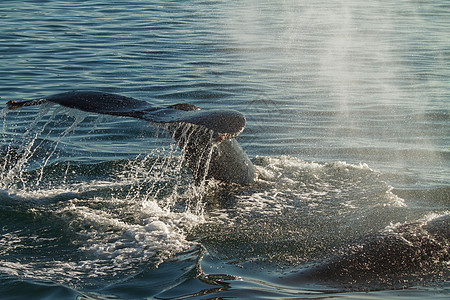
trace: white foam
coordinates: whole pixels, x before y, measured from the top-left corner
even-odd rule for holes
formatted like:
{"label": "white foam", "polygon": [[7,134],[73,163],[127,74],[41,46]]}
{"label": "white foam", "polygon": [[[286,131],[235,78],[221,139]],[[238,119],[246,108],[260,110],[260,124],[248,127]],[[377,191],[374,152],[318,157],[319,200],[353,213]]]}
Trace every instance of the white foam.
{"label": "white foam", "polygon": [[[439,218],[447,216],[450,216],[450,211],[442,211],[444,212],[437,213],[433,212],[429,213],[418,219],[413,222],[419,226],[423,226]],[[385,229],[382,231],[387,234],[395,233],[399,227],[403,226],[407,224],[410,224],[410,221],[406,221],[404,222],[400,222],[390,223],[387,227],[386,225]]]}
{"label": "white foam", "polygon": [[[45,175],[36,187],[33,183],[24,189],[0,190],[1,203],[14,205],[27,203],[26,211],[34,210],[37,215],[44,212],[66,224],[67,230],[75,236],[73,243],[78,245],[76,255],[83,258],[70,261],[63,257],[41,255],[29,261],[25,255],[22,261],[4,272],[35,279],[49,280],[66,284],[80,283],[87,278],[93,279],[129,271],[141,263],[158,265],[172,256],[189,248],[193,244],[185,238],[188,230],[204,221],[201,209],[192,209],[202,207],[192,197],[202,191],[188,185],[179,187],[178,175],[166,174],[164,169],[171,167],[172,163],[169,158],[155,160],[152,168],[146,170],[141,160],[132,161],[124,166],[123,176],[109,180],[101,179],[88,182],[60,183],[53,183],[46,188]],[[187,205],[185,209],[173,209],[177,202],[183,199],[191,199],[192,205]],[[159,194],[159,189],[172,190],[168,195],[155,197]],[[116,194],[123,193],[126,197],[117,197]],[[7,243],[5,236],[0,242]],[[159,170],[159,174],[155,175],[155,170]],[[20,237],[16,238],[20,245]],[[162,187],[157,185],[163,183]]]}
{"label": "white foam", "polygon": [[[72,242],[78,244],[76,257],[83,258],[70,261],[63,257],[53,255],[45,256],[37,256],[30,261],[26,255],[22,257],[21,261],[13,264],[3,260],[1,272],[8,274],[69,284],[82,281],[88,278],[99,278],[123,272],[129,272],[133,265],[146,264],[152,264],[156,267],[162,262],[174,255],[187,249],[193,244],[186,239],[186,231],[204,221],[203,216],[188,212],[174,212],[169,209],[161,207],[156,200],[148,199],[144,201],[96,197],[85,199],[72,198],[68,200],[62,200],[50,205],[31,207],[38,216],[41,212],[51,213],[52,217],[64,221],[69,230],[75,238]],[[13,233],[6,233],[0,240],[1,248],[7,251],[15,251],[15,245],[22,247],[22,237]],[[41,192],[40,198],[56,192]],[[10,198],[14,198],[17,202],[20,197],[5,195]],[[50,224],[41,224],[45,227]]]}

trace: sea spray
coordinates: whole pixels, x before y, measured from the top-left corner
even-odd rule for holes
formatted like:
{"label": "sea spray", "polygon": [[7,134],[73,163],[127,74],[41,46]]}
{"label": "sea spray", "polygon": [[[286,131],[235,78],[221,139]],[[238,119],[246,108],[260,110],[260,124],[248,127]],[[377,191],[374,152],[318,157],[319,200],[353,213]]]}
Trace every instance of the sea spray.
{"label": "sea spray", "polygon": [[[202,174],[200,182],[194,182],[185,165],[185,155],[180,155],[176,144],[172,143],[166,148],[159,147],[138,155],[134,158],[85,164],[63,159],[57,156],[59,148],[75,132],[92,123],[87,114],[65,109],[51,111],[51,107],[42,106],[31,123],[18,131],[10,130],[4,131],[22,138],[18,148],[21,155],[17,161],[9,160],[13,166],[9,169],[3,164],[1,183],[6,195],[1,202],[4,212],[17,219],[16,223],[27,229],[15,232],[13,237],[6,235],[0,240],[0,244],[8,243],[12,240],[19,240],[21,244],[9,253],[22,256],[21,262],[13,264],[2,260],[2,265],[10,265],[10,270],[19,276],[36,280],[46,280],[79,287],[96,285],[116,277],[132,276],[141,269],[141,265],[156,267],[170,257],[191,247],[194,243],[186,240],[186,233],[204,221],[202,200],[211,183],[206,181],[207,173],[202,169],[202,164],[198,164],[196,171]],[[179,126],[185,145],[205,134],[211,139],[211,133],[201,131],[191,126],[183,124]],[[31,236],[40,236],[42,249],[29,256],[26,252]],[[208,143],[201,151],[207,167],[213,148],[212,143]],[[28,203],[24,206],[5,206],[9,201],[4,200],[13,198],[12,202]],[[67,249],[54,258],[52,249]],[[33,225],[27,223],[29,218],[33,218]],[[14,147],[11,141],[7,150]],[[45,234],[40,231],[45,228]]]}
{"label": "sea spray", "polygon": [[[39,136],[44,133],[47,125],[51,122],[53,115],[41,125],[39,124],[50,109],[51,105],[44,105],[39,110],[36,116],[29,126],[26,127],[21,139],[21,143],[16,146],[12,144],[8,144],[4,157],[6,158],[0,174],[1,178],[1,188],[7,187],[15,182],[20,181],[23,188],[25,184],[25,179],[23,176],[25,170],[30,159],[42,143],[42,142],[36,146],[35,145]],[[9,159],[14,157],[15,160]]]}
{"label": "sea spray", "polygon": [[[212,141],[212,132],[199,126],[181,123],[167,126],[156,125],[156,136],[162,131],[168,131],[178,138],[178,146],[182,148],[180,156],[174,143],[169,144],[166,148],[157,147],[150,149],[145,153],[138,154],[136,158],[128,161],[123,171],[114,171],[121,179],[136,182],[140,181],[140,185],[146,185],[146,192],[138,186],[126,197],[139,197],[141,193],[158,197],[158,194],[165,190],[168,183],[167,178],[171,178],[175,185],[172,189],[176,193],[172,196],[176,198],[177,186],[181,185],[185,188],[192,185],[181,177],[186,161],[190,164],[196,183],[193,189],[196,197],[202,194],[207,185],[208,171],[212,153],[215,145]],[[17,178],[22,184],[22,189],[25,188],[23,174],[38,172],[38,176],[33,180],[28,181],[27,185],[33,184],[36,188],[40,186],[44,175],[44,171],[50,162],[59,164],[63,162],[55,155],[60,144],[69,133],[73,132],[82,126],[89,126],[93,123],[96,128],[101,117],[90,120],[87,113],[59,107],[47,116],[53,105],[47,104],[40,107],[34,120],[30,125],[26,124],[22,130],[22,134],[13,130],[10,139],[14,140],[14,136],[20,136],[21,144],[17,147],[14,141],[8,142],[2,162],[2,184],[11,183],[17,183]],[[70,158],[69,156],[64,174],[62,182],[68,179],[70,167]],[[6,110],[2,111],[4,132],[6,132]],[[67,116],[61,119],[61,112]],[[94,134],[94,128],[87,132]],[[189,154],[195,150],[195,155]],[[140,139],[145,140],[143,135]],[[70,123],[66,121],[72,119]],[[4,139],[6,143],[6,133]],[[35,155],[38,151],[40,155]]]}

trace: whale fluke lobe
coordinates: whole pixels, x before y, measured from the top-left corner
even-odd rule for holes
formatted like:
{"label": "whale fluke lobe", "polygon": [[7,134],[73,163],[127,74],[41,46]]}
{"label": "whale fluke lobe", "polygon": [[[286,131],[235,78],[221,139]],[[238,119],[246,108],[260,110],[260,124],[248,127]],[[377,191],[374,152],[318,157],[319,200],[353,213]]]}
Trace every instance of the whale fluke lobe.
{"label": "whale fluke lobe", "polygon": [[36,100],[18,101],[12,100],[8,102],[7,103],[8,109],[11,110],[17,109],[22,107],[25,106],[32,106],[39,105],[48,101],[45,99],[34,99]]}
{"label": "whale fluke lobe", "polygon": [[93,91],[72,91],[53,95],[49,97],[23,101],[11,101],[7,103],[9,109],[16,109],[26,106],[40,105],[46,102],[55,103],[67,107],[94,113],[135,118],[145,120],[153,123],[165,125],[166,129],[170,132],[183,152],[186,161],[196,182],[209,178],[214,178],[225,182],[245,185],[253,183],[255,179],[254,167],[247,155],[234,138],[244,130],[245,124],[245,118],[240,112],[233,110],[203,110],[191,104],[181,103],[162,108],[154,106],[148,102],[116,94]]}

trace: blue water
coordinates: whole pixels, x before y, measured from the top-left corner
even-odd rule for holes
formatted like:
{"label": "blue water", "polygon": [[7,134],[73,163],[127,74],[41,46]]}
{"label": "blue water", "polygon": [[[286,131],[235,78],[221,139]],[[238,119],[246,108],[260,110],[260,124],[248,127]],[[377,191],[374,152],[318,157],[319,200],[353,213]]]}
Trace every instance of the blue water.
{"label": "blue water", "polygon": [[207,109],[235,108],[247,117],[247,127],[237,139],[253,161],[259,177],[251,187],[228,186],[212,181],[198,188],[183,164],[180,151],[165,130],[139,120],[91,114],[47,105],[0,112],[0,299],[209,299],[213,298],[268,299],[323,298],[364,299],[447,298],[449,294],[450,106],[450,4],[446,1],[419,2],[415,1],[239,1],[7,1],[0,2],[0,103],[4,108],[9,100],[33,99],[69,90],[96,90],[117,93],[163,106],[186,102]]}

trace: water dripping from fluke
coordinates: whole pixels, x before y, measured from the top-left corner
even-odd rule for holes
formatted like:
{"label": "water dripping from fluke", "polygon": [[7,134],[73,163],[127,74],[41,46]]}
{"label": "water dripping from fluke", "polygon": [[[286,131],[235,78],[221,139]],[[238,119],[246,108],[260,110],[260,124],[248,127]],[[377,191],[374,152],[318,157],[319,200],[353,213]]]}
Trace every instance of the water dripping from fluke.
{"label": "water dripping from fluke", "polygon": [[255,179],[254,167],[247,155],[234,138],[243,131],[245,124],[245,117],[237,111],[231,110],[201,110],[195,106],[187,104],[177,104],[162,108],[158,108],[145,101],[110,93],[86,91],[73,91],[53,95],[48,97],[24,101],[8,101],[8,108],[12,110],[27,106],[32,106],[50,103],[56,103],[65,107],[75,108],[83,111],[109,115],[128,117],[146,120],[152,123],[165,125],[180,147],[197,184],[199,184],[208,178],[214,178],[229,183],[234,183],[244,185],[252,184]]}

